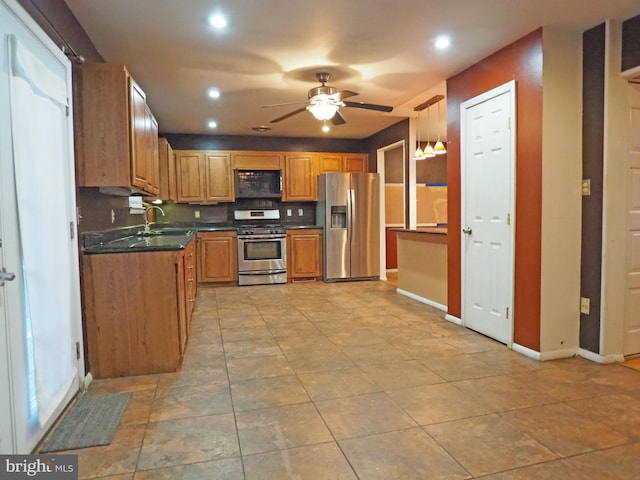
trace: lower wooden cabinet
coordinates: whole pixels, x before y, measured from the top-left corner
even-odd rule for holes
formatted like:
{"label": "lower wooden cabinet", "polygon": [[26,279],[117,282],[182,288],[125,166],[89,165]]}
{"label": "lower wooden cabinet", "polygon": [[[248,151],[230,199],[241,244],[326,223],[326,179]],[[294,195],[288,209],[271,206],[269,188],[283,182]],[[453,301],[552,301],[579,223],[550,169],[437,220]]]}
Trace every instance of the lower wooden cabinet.
{"label": "lower wooden cabinet", "polygon": [[192,291],[189,286],[189,278],[195,278],[195,274],[189,266],[190,262],[189,251],[193,252],[196,240],[192,240],[185,250],[84,255],[82,260],[83,266],[83,291],[89,368],[94,378],[104,378],[173,372],[179,367],[188,337],[190,315],[195,295],[195,281]]}
{"label": "lower wooden cabinet", "polygon": [[291,280],[316,279],[322,277],[322,229],[287,230],[287,277]]}
{"label": "lower wooden cabinet", "polygon": [[198,232],[197,237],[197,255],[198,259],[197,278],[198,283],[229,283],[238,281],[237,238],[237,233],[234,231],[223,231],[219,232]]}

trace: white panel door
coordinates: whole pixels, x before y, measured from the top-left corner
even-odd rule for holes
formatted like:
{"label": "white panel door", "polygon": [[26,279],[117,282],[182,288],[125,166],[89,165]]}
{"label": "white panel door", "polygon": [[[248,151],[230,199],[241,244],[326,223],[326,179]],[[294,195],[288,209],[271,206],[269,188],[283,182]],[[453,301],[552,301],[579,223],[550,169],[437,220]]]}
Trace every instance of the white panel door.
{"label": "white panel door", "polygon": [[626,134],[628,141],[628,152],[627,157],[628,169],[627,243],[626,248],[627,262],[625,297],[624,355],[640,354],[640,88],[640,84],[628,83],[629,103],[628,128]]}
{"label": "white panel door", "polygon": [[14,0],[0,0],[0,66],[0,144],[0,266],[15,274],[17,278],[0,288],[0,453],[30,453],[79,389],[80,378],[83,374],[82,359],[76,359],[76,345],[81,339],[77,241],[75,237],[75,195],[71,111],[66,103],[71,97],[71,66],[69,61]]}
{"label": "white panel door", "polygon": [[510,83],[463,103],[461,107],[461,139],[462,207],[462,321],[465,326],[510,345],[512,341],[513,265],[513,216],[515,137],[515,82]]}

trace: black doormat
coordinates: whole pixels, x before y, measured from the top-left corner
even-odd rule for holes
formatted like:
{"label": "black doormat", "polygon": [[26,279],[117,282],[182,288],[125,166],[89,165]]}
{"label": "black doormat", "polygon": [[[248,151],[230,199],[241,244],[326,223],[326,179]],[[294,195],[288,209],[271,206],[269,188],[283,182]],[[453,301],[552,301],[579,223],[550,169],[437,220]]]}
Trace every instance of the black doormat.
{"label": "black doormat", "polygon": [[84,394],[78,398],[76,402],[67,412],[62,419],[46,437],[39,451],[41,453],[77,449],[110,444],[112,440],[131,395],[130,393],[99,395]]}

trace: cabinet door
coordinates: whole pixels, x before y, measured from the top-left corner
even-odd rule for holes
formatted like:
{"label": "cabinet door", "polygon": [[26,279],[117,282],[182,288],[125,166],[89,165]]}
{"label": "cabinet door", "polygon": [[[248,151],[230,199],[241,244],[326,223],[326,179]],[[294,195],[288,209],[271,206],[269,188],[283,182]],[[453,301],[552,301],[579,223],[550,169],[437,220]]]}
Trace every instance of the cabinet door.
{"label": "cabinet door", "polygon": [[238,277],[237,270],[237,238],[235,232],[202,232],[198,234],[198,266],[197,270],[198,282],[202,283],[211,282],[237,282]]}
{"label": "cabinet door", "polygon": [[203,174],[202,176],[204,164],[203,156],[200,152],[194,151],[175,151],[176,175],[176,194],[178,202],[194,202],[203,201]]}
{"label": "cabinet door", "polygon": [[239,151],[231,152],[233,168],[243,170],[282,170],[283,156],[280,152],[267,152]]}
{"label": "cabinet door", "polygon": [[311,154],[301,154],[297,155],[286,155],[285,160],[283,201],[317,201],[317,177],[318,173],[317,162],[317,157]]}
{"label": "cabinet door", "polygon": [[231,166],[231,160],[228,152],[205,152],[204,157],[205,161],[206,183],[205,181],[206,188],[204,198],[205,201],[234,201],[234,195],[233,172]]}
{"label": "cabinet door", "polygon": [[149,137],[147,133],[149,129],[145,94],[135,82],[133,79],[129,78],[130,98],[130,125],[131,147],[131,184],[135,187],[145,190],[148,186],[150,170],[149,166],[150,162],[148,157],[149,151],[148,141]]}
{"label": "cabinet door", "polygon": [[300,278],[317,278],[321,276],[321,267],[322,237],[320,231],[314,229],[313,231],[293,232],[289,232],[287,240],[289,257],[288,268],[288,277],[293,279]]}
{"label": "cabinet door", "polygon": [[368,172],[368,155],[364,154],[350,154],[343,157],[343,164],[344,172]]}
{"label": "cabinet door", "polygon": [[319,156],[319,174],[331,172],[343,172],[343,157],[340,155],[323,155],[325,154]]}
{"label": "cabinet door", "polygon": [[185,282],[185,255],[180,255],[176,264],[176,278],[178,307],[178,329],[180,356],[184,355],[188,334],[187,307],[187,292]]}
{"label": "cabinet door", "polygon": [[170,200],[175,202],[177,200],[176,193],[176,183],[175,158],[173,150],[168,142],[165,138],[159,138],[159,163],[160,185],[160,193],[159,195],[162,200]]}
{"label": "cabinet door", "polygon": [[196,281],[196,263],[195,259],[196,243],[195,241],[191,241],[185,250],[185,279],[187,314],[187,331],[189,331],[192,313],[194,307],[197,290]]}
{"label": "cabinet door", "polygon": [[147,187],[147,191],[154,196],[158,196],[160,192],[159,156],[158,131],[158,123],[148,107],[147,106],[146,111],[148,124],[149,128],[147,132],[148,140],[148,152],[147,156],[148,160],[149,176],[148,174],[149,181]]}

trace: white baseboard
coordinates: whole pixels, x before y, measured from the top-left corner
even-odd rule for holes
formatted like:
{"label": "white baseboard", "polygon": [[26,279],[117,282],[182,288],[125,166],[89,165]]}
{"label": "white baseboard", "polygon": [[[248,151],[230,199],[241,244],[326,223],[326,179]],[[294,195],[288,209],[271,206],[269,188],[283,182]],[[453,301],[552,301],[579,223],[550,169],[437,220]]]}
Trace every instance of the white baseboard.
{"label": "white baseboard", "polygon": [[462,326],[462,320],[449,314],[448,313],[445,317],[445,320],[447,320],[457,325]]}
{"label": "white baseboard", "polygon": [[577,353],[582,357],[595,362],[604,364],[611,363],[624,362],[624,357],[622,354],[618,354],[602,355],[589,351],[585,349],[579,348]]}
{"label": "white baseboard", "polygon": [[397,288],[396,292],[400,294],[408,297],[431,306],[437,309],[442,311],[447,312],[447,306],[433,301],[404,290]]}
{"label": "white baseboard", "polygon": [[514,351],[532,359],[540,361],[541,359],[541,353],[523,346],[516,343],[512,343],[511,347],[513,351]]}

